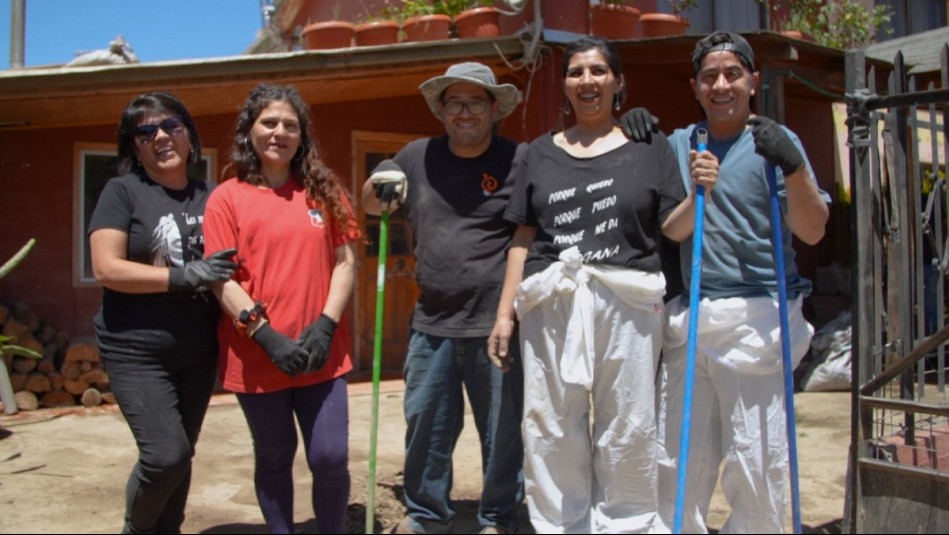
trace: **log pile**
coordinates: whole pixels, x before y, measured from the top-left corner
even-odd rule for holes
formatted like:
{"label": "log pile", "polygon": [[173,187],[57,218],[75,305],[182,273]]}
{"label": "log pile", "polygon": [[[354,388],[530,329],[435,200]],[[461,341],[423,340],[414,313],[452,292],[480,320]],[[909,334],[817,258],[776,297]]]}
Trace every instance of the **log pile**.
{"label": "log pile", "polygon": [[101,363],[98,345],[93,337],[76,337],[70,340],[67,334],[41,319],[23,302],[17,302],[12,308],[0,304],[0,331],[3,335],[15,337],[9,343],[32,349],[43,356],[42,360],[3,353],[3,363],[7,366],[17,405],[20,410],[33,410],[41,407],[96,406],[102,403],[114,403],[114,397],[109,388],[109,379]]}

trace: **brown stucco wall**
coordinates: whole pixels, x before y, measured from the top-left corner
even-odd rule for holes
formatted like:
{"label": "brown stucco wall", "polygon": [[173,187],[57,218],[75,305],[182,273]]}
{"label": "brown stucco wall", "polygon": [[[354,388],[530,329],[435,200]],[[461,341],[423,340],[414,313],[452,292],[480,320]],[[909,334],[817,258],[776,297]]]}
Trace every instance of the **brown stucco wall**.
{"label": "brown stucco wall", "polygon": [[[73,286],[74,154],[74,143],[114,143],[115,123],[66,129],[0,130],[0,181],[6,193],[0,196],[0,260],[6,260],[31,237],[37,240],[35,247],[23,263],[4,279],[0,279],[0,304],[10,305],[20,300],[26,302],[38,315],[71,335],[92,334],[92,318],[99,306],[101,290],[97,288],[77,288]],[[434,135],[442,133],[442,128],[419,96],[313,106],[312,111],[314,130],[327,162],[339,175],[345,185],[351,184],[351,132],[357,130]],[[218,150],[218,173],[227,162],[236,114],[243,102],[235,102],[233,114],[194,117],[204,146]],[[519,108],[514,117],[503,125],[501,133],[519,139],[527,139],[526,131],[539,132],[539,127],[522,128]],[[116,123],[121,110],[115,112]]]}
{"label": "brown stucco wall", "polygon": [[[20,299],[28,303],[38,315],[71,334],[92,334],[91,319],[100,304],[99,288],[73,288],[74,142],[114,143],[115,122],[78,128],[17,130],[0,129],[0,180],[4,194],[0,196],[0,260],[5,260],[32,236],[38,243],[24,263],[0,282],[0,304],[11,304]],[[417,93],[411,96],[315,105],[312,109],[315,134],[321,145],[325,159],[347,186],[353,183],[351,134],[353,130],[434,135],[444,131]],[[625,107],[646,106],[661,119],[661,127],[666,133],[702,117],[688,84],[688,64],[641,67],[629,66],[637,58],[623,57],[627,64],[625,75],[631,89]],[[561,54],[555,47],[544,60],[544,66],[532,76],[524,70],[502,79],[526,90],[525,102],[502,123],[501,134],[523,142],[572,122],[562,114],[563,98],[560,77]],[[833,163],[831,114],[828,103],[789,98],[787,124],[800,134],[823,187],[832,192]],[[195,117],[204,147],[218,150],[218,173],[226,165],[234,122],[243,102],[233,102],[233,113]],[[829,258],[825,244],[834,242],[826,239],[815,248],[799,247],[801,267],[805,275],[813,278],[818,258]],[[114,122],[122,111],[116,107]],[[357,177],[355,183],[360,184],[364,177]],[[827,228],[828,237],[836,230]]]}

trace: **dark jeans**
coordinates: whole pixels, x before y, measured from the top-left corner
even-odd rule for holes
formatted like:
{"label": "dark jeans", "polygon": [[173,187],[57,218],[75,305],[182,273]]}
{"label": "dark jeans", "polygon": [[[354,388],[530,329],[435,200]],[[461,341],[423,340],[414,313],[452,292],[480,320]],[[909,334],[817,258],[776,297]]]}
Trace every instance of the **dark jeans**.
{"label": "dark jeans", "polygon": [[453,480],[452,455],[464,422],[463,385],[468,396],[481,442],[483,485],[478,517],[482,526],[495,526],[510,530],[517,529],[517,513],[523,498],[523,448],[520,429],[523,401],[523,375],[518,344],[510,344],[515,356],[510,372],[504,373],[492,364],[486,354],[486,338],[444,338],[412,331],[404,369],[405,383],[404,410],[407,423],[404,480],[405,500],[412,530],[433,533],[448,532],[455,513],[450,497]]}
{"label": "dark jeans", "polygon": [[350,475],[348,469],[348,401],[345,376],[313,385],[259,394],[239,393],[237,397],[247,420],[254,444],[255,466],[255,487],[260,507],[270,533],[294,533],[293,513],[294,490],[293,479],[293,463],[297,448],[297,430],[293,420],[295,415],[303,437],[308,466],[312,475],[312,490],[311,499],[319,533],[345,533],[350,486]]}
{"label": "dark jeans", "polygon": [[124,533],[180,533],[191,480],[191,460],[216,379],[217,357],[216,346],[202,351],[182,351],[156,356],[103,354],[103,359],[117,402],[132,432],[139,451],[138,461],[132,471],[126,487],[126,508]]}

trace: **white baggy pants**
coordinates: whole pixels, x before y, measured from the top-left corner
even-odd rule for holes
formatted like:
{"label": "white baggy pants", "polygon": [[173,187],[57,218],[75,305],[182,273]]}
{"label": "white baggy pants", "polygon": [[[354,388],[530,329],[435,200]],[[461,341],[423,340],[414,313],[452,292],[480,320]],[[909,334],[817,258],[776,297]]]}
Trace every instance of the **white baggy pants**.
{"label": "white baggy pants", "polygon": [[664,319],[662,297],[666,283],[661,273],[648,273],[627,269],[582,264],[575,247],[560,254],[561,261],[524,281],[519,287],[515,306],[519,317],[525,380],[523,434],[525,449],[525,490],[532,524],[537,533],[653,533],[658,522],[656,476],[658,447],[655,413],[654,383]]}
{"label": "white baggy pants", "polygon": [[[705,299],[700,302],[691,419],[690,448],[685,489],[682,532],[687,533],[707,533],[705,521],[723,458],[722,489],[732,511],[719,533],[782,533],[788,498],[788,457],[781,338],[778,301],[770,297]],[[659,406],[659,437],[662,448],[659,463],[659,501],[662,520],[672,528],[675,511],[688,331],[688,300],[680,298],[668,303]],[[788,302],[792,362],[795,368],[806,353],[813,331],[801,313],[802,297]]]}

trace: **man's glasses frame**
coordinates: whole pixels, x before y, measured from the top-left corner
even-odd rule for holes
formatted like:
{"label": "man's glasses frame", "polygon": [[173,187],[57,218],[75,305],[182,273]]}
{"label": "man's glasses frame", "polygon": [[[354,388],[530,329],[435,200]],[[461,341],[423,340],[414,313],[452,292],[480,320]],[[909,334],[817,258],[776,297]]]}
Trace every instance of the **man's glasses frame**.
{"label": "man's glasses frame", "polygon": [[467,109],[470,114],[475,115],[479,115],[485,112],[492,102],[491,100],[476,99],[465,101],[452,99],[442,103],[442,108],[445,113],[452,116],[461,114],[464,109]]}
{"label": "man's glasses frame", "polygon": [[163,130],[168,136],[173,136],[181,132],[184,127],[182,120],[179,117],[173,116],[167,118],[156,124],[143,124],[135,128],[134,133],[135,139],[140,143],[144,145],[150,143],[155,140],[159,129]]}

